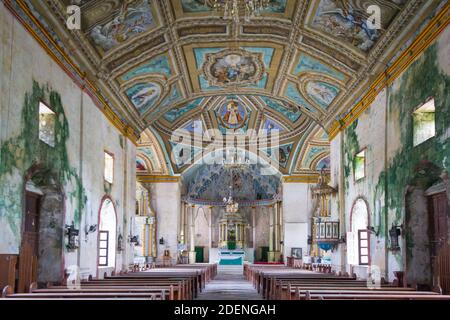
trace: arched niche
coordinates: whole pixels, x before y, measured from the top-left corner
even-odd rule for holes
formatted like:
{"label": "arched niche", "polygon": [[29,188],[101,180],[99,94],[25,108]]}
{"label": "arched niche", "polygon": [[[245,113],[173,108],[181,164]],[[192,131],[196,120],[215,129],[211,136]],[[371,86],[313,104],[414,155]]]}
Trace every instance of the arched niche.
{"label": "arched niche", "polygon": [[98,246],[98,267],[103,268],[110,268],[115,269],[116,265],[117,237],[117,217],[115,208],[112,199],[108,197],[105,197],[102,202],[99,213],[99,223]]}
{"label": "arched niche", "polygon": [[350,219],[350,230],[353,238],[349,240],[348,254],[349,258],[349,264],[360,266],[370,266],[370,234],[369,230],[370,224],[370,216],[369,207],[367,201],[362,198],[357,198],[352,207]]}

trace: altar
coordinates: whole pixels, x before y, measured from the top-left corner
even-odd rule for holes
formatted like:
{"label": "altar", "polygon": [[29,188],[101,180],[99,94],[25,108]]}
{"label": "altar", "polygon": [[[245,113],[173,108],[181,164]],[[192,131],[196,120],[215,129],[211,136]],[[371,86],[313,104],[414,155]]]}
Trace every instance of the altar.
{"label": "altar", "polygon": [[243,265],[244,260],[245,256],[245,252],[241,250],[231,250],[221,249],[223,250],[219,250],[219,265]]}

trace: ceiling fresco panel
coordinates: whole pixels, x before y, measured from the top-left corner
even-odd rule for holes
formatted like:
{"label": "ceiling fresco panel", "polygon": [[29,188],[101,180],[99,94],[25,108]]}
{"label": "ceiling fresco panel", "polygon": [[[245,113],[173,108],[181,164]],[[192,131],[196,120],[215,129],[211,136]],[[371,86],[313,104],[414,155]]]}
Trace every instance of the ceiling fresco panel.
{"label": "ceiling fresco panel", "polygon": [[270,91],[272,87],[279,70],[277,67],[281,60],[283,51],[281,46],[272,43],[250,42],[245,42],[236,47],[236,43],[209,43],[194,45],[188,45],[183,47],[184,56],[186,60],[189,76],[194,92],[199,92],[222,91],[231,86],[237,86],[249,89],[256,89]]}
{"label": "ceiling fresco panel", "polygon": [[149,60],[149,61],[137,67],[126,73],[119,78],[121,82],[125,82],[130,80],[138,76],[141,76],[147,74],[161,74],[168,78],[173,75],[170,59],[168,54],[163,54]]}
{"label": "ceiling fresco panel", "polygon": [[133,38],[157,27],[158,24],[154,8],[150,0],[138,0],[134,1],[123,1],[117,15],[113,17],[113,19],[105,23],[95,25],[89,32],[89,36],[90,38],[97,48],[99,48],[101,53],[105,53],[127,42]]}
{"label": "ceiling fresco panel", "polygon": [[[344,41],[347,45],[352,46],[363,52],[368,52],[374,45],[398,13],[406,0],[396,0],[392,1],[376,0],[320,0],[312,2],[314,9],[314,14],[310,21],[310,26],[315,29],[337,39]],[[381,10],[381,30],[372,28],[366,23],[370,15],[367,10],[370,5],[378,5]]]}
{"label": "ceiling fresco panel", "polygon": [[328,83],[320,81],[311,81],[306,84],[306,92],[316,103],[322,107],[322,109],[326,110],[338,95],[340,91],[337,87]]}
{"label": "ceiling fresco panel", "polygon": [[175,122],[176,121],[180,118],[184,116],[184,115],[197,108],[201,105],[204,100],[204,99],[200,98],[191,102],[179,107],[175,107],[170,110],[166,113],[164,114],[164,118],[171,123]]}
{"label": "ceiling fresco panel", "polygon": [[338,71],[332,67],[328,64],[301,52],[296,59],[294,65],[292,72],[293,75],[298,76],[309,73],[310,72],[322,74],[332,77],[340,81],[344,81],[348,78],[343,73]]}
{"label": "ceiling fresco panel", "polygon": [[275,111],[280,113],[290,121],[292,122],[296,122],[302,114],[300,110],[291,105],[286,104],[267,97],[265,96],[260,96],[260,99],[262,99],[266,106]]}
{"label": "ceiling fresco panel", "polygon": [[152,107],[159,99],[161,97],[162,91],[161,85],[157,83],[149,82],[139,83],[126,90],[126,94],[127,96],[136,108],[140,114],[144,113]]}
{"label": "ceiling fresco panel", "polygon": [[[86,1],[58,0],[40,1],[22,0],[5,2],[28,30],[36,30],[33,34],[57,62],[99,99],[99,108],[115,114],[114,121],[122,121],[121,126],[135,131],[134,141],[148,130],[157,134],[158,158],[168,158],[168,153],[172,148],[168,141],[173,130],[180,128],[189,129],[194,120],[202,121],[202,129],[235,130],[235,134],[244,134],[251,129],[281,129],[281,143],[287,161],[282,161],[281,172],[285,174],[317,170],[325,163],[329,147],[327,134],[320,127],[330,128],[330,123],[349,110],[359,93],[365,91],[368,67],[376,78],[383,70],[383,66],[396,56],[397,49],[406,50],[408,40],[416,34],[417,21],[427,21],[445,1],[399,0],[269,0],[269,8],[249,22],[242,18],[238,25],[231,19],[223,19],[221,12],[210,10],[210,0],[92,0]],[[75,2],[82,7],[82,31],[72,31],[65,26],[66,6]],[[381,7],[382,29],[370,30],[366,24],[368,6],[374,4]],[[230,98],[238,101],[237,109],[230,106]],[[177,173],[183,172],[188,166],[175,167]],[[168,173],[173,167],[164,169]]]}
{"label": "ceiling fresco panel", "polygon": [[318,113],[318,109],[312,106],[301,94],[298,89],[296,84],[292,82],[288,82],[286,86],[284,95],[288,98],[294,102],[300,107],[308,111],[309,112],[317,115]]}

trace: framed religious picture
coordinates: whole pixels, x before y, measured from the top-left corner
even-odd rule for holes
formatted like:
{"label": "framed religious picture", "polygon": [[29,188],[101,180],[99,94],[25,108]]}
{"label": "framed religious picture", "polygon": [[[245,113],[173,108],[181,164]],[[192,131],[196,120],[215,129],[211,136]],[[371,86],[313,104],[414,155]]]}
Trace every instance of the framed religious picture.
{"label": "framed religious picture", "polygon": [[333,223],[329,222],[327,223],[326,224],[326,238],[328,239],[332,238],[332,224]]}
{"label": "framed religious picture", "polygon": [[334,239],[338,239],[339,237],[339,222],[333,222],[333,229],[332,236]]}
{"label": "framed religious picture", "polygon": [[320,223],[320,238],[323,239],[326,237],[326,228],[325,223]]}
{"label": "framed religious picture", "polygon": [[291,257],[292,257],[296,259],[302,259],[302,248],[291,248]]}

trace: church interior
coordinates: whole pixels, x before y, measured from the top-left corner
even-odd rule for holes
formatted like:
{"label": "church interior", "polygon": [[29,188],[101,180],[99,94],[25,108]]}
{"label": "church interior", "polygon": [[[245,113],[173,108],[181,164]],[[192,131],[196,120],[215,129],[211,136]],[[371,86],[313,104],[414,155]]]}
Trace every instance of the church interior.
{"label": "church interior", "polygon": [[0,299],[264,300],[450,300],[450,2],[444,0],[0,0]]}

